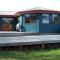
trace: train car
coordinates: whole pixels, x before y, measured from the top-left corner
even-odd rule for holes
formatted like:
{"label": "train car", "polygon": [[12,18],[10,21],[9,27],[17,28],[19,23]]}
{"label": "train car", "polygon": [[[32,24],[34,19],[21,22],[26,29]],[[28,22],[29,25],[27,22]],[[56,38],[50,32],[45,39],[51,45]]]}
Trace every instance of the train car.
{"label": "train car", "polygon": [[6,12],[1,11],[0,14],[0,32],[5,32],[3,31],[7,32],[12,31],[16,31],[16,25],[18,22],[18,17],[14,15],[16,12],[6,11],[8,12],[4,11]]}
{"label": "train car", "polygon": [[22,11],[18,12],[18,15],[20,13],[19,19],[20,18],[19,22],[22,26],[22,31],[27,32],[32,32],[45,33],[60,33],[60,11],[46,10],[26,10],[28,11],[24,11],[20,12]]}

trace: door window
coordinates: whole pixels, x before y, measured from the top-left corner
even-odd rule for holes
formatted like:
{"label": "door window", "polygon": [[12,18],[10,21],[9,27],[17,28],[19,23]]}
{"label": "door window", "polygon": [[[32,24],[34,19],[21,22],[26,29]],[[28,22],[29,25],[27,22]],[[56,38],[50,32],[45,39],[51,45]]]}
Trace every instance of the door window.
{"label": "door window", "polygon": [[36,19],[37,15],[35,14],[25,14],[25,23],[34,23]]}

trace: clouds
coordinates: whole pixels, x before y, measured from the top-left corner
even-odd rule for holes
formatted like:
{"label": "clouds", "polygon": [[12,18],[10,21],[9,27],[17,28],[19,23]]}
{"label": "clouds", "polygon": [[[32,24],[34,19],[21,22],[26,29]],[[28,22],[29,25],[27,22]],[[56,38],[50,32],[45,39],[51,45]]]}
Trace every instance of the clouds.
{"label": "clouds", "polygon": [[32,8],[37,7],[42,7],[50,9],[59,10],[60,10],[60,0],[0,0],[0,11],[18,11]]}

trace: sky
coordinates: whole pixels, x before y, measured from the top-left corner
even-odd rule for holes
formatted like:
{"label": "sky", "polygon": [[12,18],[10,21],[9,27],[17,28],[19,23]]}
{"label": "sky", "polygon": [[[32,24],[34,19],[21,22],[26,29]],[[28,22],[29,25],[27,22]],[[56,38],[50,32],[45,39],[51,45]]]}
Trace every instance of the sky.
{"label": "sky", "polygon": [[60,10],[60,0],[0,0],[0,11],[19,11],[33,8],[40,7],[50,9],[56,10]]}

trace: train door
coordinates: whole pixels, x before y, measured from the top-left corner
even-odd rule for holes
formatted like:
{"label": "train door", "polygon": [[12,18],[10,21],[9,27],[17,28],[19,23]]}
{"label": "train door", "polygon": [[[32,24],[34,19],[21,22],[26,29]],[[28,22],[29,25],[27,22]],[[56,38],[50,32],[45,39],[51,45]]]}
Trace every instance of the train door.
{"label": "train door", "polygon": [[23,20],[23,24],[24,32],[39,32],[39,23],[38,14],[25,14]]}

